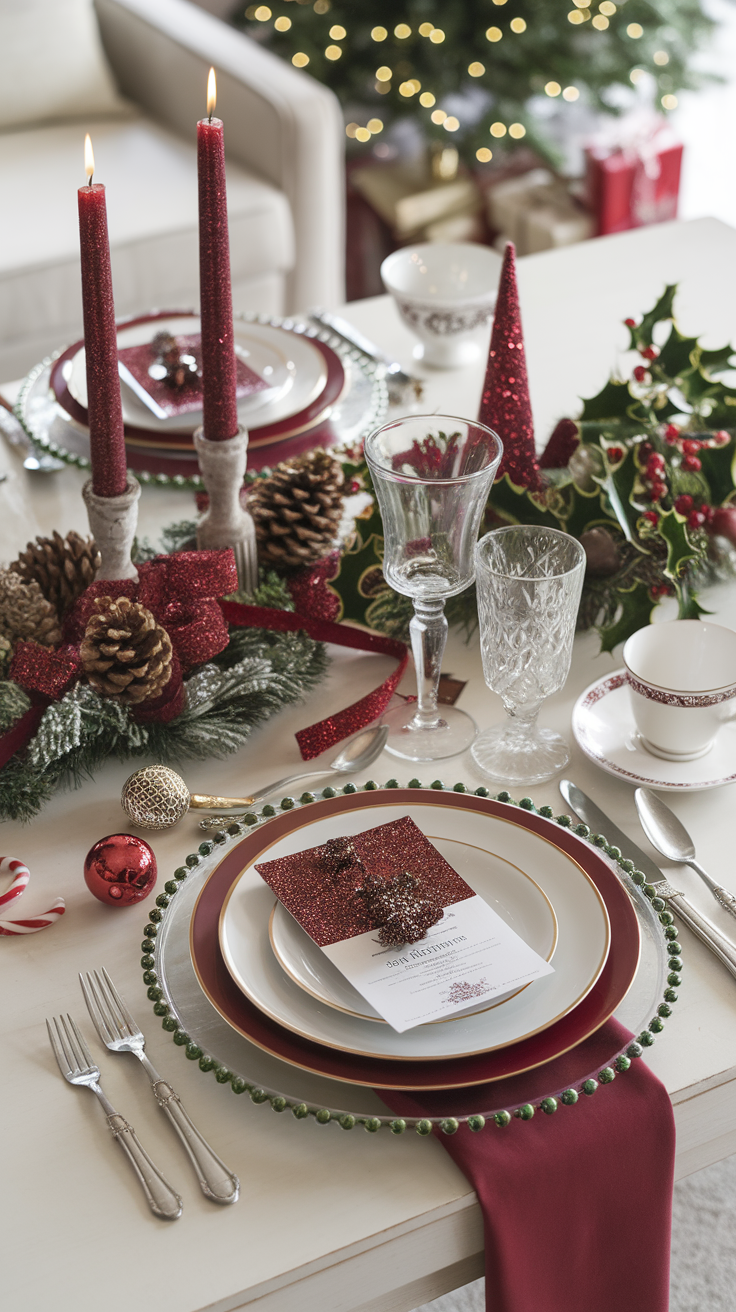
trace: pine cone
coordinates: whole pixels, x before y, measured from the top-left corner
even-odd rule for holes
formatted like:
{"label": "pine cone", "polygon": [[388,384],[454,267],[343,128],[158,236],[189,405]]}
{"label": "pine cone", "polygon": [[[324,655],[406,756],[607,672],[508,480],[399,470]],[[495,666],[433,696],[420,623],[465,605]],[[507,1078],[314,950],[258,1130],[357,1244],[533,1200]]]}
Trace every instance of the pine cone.
{"label": "pine cone", "polygon": [[33,581],[27,583],[10,569],[0,570],[0,634],[12,643],[20,639],[35,641],[43,646],[53,647],[61,641],[61,633],[58,616],[54,607],[44,596],[37,582]]}
{"label": "pine cone", "polygon": [[27,582],[36,581],[46,599],[52,603],[59,615],[63,616],[83,591],[93,582],[100,565],[100,555],[93,539],[85,539],[72,530],[63,538],[56,530],[51,538],[36,537],[35,542],[29,542],[26,549],[8,568]]}
{"label": "pine cone", "polygon": [[95,611],[89,619],[80,648],[80,654],[85,672],[92,687],[99,693],[125,705],[138,704],[158,696],[171,677],[172,644],[168,634],[145,607],[124,595],[116,599],[101,596],[95,600]]}
{"label": "pine cone", "polygon": [[342,514],[344,476],[339,462],[322,449],[318,448],[278,464],[269,478],[256,481],[251,490],[248,506],[255,522],[260,562],[263,566],[294,567],[309,565],[327,555],[333,546]]}

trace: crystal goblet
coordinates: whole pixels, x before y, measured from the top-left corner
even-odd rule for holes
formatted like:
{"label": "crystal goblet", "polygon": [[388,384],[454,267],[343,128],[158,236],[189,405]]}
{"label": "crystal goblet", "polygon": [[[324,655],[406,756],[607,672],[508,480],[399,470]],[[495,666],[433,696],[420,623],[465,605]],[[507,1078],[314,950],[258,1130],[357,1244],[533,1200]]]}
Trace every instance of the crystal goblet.
{"label": "crystal goblet", "polygon": [[564,685],[570,666],[574,633],[585,568],[585,552],[579,541],[558,530],[542,527],[515,525],[490,531],[476,546],[476,581],[484,677],[489,688],[500,695],[509,720],[482,732],[472,746],[472,756],[479,768],[494,779],[513,784],[532,784],[551,778],[569,761],[569,746],[563,737],[550,729],[540,729],[536,721],[542,701]]}
{"label": "crystal goblet", "polygon": [[437,692],[448,627],[444,612],[445,600],[469,587],[474,577],[474,551],[481,518],[503,450],[497,435],[479,422],[444,416],[410,416],[388,424],[370,435],[365,444],[365,454],[384,523],[383,577],[395,591],[412,598],[415,613],[409,626],[417,680],[417,701],[389,711],[383,718],[390,728],[386,749],[410,761],[430,761],[456,755],[470,745],[478,729],[470,716],[453,706],[438,708]]}

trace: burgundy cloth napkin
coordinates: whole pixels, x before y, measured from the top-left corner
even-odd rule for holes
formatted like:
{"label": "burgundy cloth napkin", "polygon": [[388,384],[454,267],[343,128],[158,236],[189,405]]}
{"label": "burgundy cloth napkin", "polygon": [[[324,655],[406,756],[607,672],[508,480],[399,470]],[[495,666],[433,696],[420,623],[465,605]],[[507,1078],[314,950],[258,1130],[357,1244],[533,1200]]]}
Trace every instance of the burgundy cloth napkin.
{"label": "burgundy cloth napkin", "polygon": [[[669,1261],[675,1134],[672,1106],[665,1088],[640,1057],[611,1084],[548,1116],[539,1109],[528,1123],[515,1118],[503,1129],[490,1122],[481,1132],[471,1132],[464,1123],[453,1136],[437,1132],[443,1146],[474,1186],[484,1215],[487,1312],[569,1312],[573,1309],[593,1309],[598,1312],[667,1312],[669,1301]],[[398,1116],[461,1115],[537,1099],[599,1070],[632,1036],[612,1019],[588,1040],[543,1068],[509,1080],[461,1090],[414,1093],[380,1090],[381,1097]]]}

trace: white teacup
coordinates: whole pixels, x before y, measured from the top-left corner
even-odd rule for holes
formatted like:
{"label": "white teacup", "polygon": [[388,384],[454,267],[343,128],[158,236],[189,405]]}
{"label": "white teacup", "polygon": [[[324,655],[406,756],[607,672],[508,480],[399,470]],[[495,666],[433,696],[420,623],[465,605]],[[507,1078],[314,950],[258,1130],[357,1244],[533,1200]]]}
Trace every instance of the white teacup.
{"label": "white teacup", "polygon": [[689,761],[703,756],[710,750],[721,725],[736,714],[736,632],[716,624],[697,620],[680,620],[643,627],[627,640],[623,653],[634,716],[644,747],[654,755],[669,760]]}
{"label": "white teacup", "polygon": [[494,310],[502,259],[493,249],[473,243],[443,243],[437,242],[399,249],[385,259],[380,267],[384,285],[394,298],[402,318],[422,343],[414,352],[415,356],[436,367],[451,368],[471,363],[479,357],[488,335],[488,327]]}

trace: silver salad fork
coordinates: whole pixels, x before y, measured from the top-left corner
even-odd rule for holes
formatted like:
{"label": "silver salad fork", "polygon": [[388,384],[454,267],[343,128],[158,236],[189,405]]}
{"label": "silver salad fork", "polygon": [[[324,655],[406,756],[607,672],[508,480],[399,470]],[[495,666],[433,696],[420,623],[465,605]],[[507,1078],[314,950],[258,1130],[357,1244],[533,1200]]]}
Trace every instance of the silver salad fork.
{"label": "silver salad fork", "polygon": [[176,1131],[196,1172],[202,1191],[209,1199],[222,1204],[234,1203],[239,1197],[239,1179],[224,1164],[194,1125],[173,1088],[159,1076],[145,1052],[145,1038],[114,985],[105,968],[101,971],[78,976],[91,1019],[103,1044],[112,1052],[134,1054],[142,1064],[150,1080],[154,1095]]}
{"label": "silver salad fork", "polygon": [[182,1201],[165,1179],[141,1145],[132,1126],[113,1107],[101,1089],[99,1068],[93,1064],[91,1055],[77,1026],[71,1017],[62,1015],[46,1021],[49,1039],[61,1073],[70,1084],[89,1088],[101,1101],[106,1115],[108,1127],[130,1162],[142,1186],[151,1210],[159,1217],[169,1220],[177,1219],[182,1213]]}

